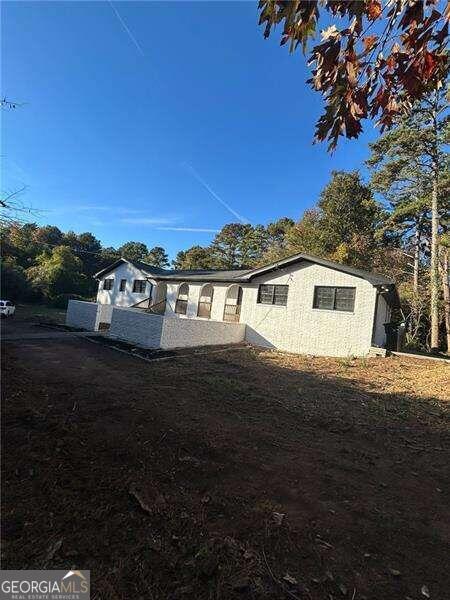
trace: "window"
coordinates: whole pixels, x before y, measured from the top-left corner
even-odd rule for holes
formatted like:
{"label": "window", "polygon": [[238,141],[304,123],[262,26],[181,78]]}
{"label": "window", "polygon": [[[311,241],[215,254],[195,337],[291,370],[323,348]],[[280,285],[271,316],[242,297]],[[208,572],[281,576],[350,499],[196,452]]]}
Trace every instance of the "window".
{"label": "window", "polygon": [[135,279],[133,285],[133,293],[145,293],[146,289],[146,280],[139,280]]}
{"label": "window", "polygon": [[212,284],[206,284],[202,289],[199,300],[197,315],[199,317],[206,318],[210,318],[212,306],[214,291]]}
{"label": "window", "polygon": [[335,303],[335,310],[338,310],[352,312],[354,311],[355,292],[355,288],[336,288]]}
{"label": "window", "polygon": [[175,313],[183,315],[186,315],[187,309],[189,290],[188,284],[184,283],[179,288],[178,295],[175,306]]}
{"label": "window", "polygon": [[103,282],[103,290],[109,291],[113,289],[114,279],[112,278],[108,278],[110,279],[105,279]]}
{"label": "window", "polygon": [[288,289],[288,285],[264,285],[259,285],[258,294],[258,303],[285,306],[287,305]]}
{"label": "window", "polygon": [[355,294],[355,288],[351,287],[316,286],[314,292],[313,308],[350,312],[354,312]]}
{"label": "window", "polygon": [[242,302],[242,288],[234,283],[227,291],[225,302],[223,318],[224,321],[233,322],[239,322]]}
{"label": "window", "polygon": [[119,292],[124,292],[126,289],[126,284],[127,280],[125,279],[121,279],[120,284]]}

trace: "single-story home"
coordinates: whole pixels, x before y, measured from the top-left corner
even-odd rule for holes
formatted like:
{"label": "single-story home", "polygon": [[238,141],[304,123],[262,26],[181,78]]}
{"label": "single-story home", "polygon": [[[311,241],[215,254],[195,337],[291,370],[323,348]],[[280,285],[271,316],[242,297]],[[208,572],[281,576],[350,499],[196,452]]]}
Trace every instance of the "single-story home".
{"label": "single-story home", "polygon": [[[171,270],[154,267],[143,262],[120,259],[95,275],[99,282],[97,300],[99,304],[138,309],[176,319],[189,319],[220,322],[239,322],[245,324],[245,340],[253,344],[295,353],[329,356],[365,356],[374,348],[386,347],[385,323],[391,321],[391,310],[400,303],[394,282],[386,277],[320,258],[301,253],[259,268],[240,270]],[[172,329],[176,324],[170,320]]]}

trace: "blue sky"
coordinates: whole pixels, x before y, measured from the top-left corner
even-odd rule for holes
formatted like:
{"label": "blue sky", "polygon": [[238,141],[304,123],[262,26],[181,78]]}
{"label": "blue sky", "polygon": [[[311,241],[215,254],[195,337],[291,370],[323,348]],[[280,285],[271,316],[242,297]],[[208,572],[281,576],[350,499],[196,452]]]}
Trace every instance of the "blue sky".
{"label": "blue sky", "polygon": [[304,83],[309,76],[302,53],[290,56],[286,48],[280,48],[278,35],[266,41],[257,25],[257,2],[2,2],[2,96],[25,103],[18,110],[2,111],[2,189],[28,186],[22,200],[41,210],[38,222],[54,224],[64,230],[91,231],[106,245],[117,246],[131,239],[165,247],[173,258],[177,251],[195,244],[208,244],[218,228],[239,218],[263,224],[284,216],[295,218],[316,202],[333,169],[359,169],[367,156],[367,141],[377,135],[371,123],[366,123],[366,133],[357,141],[342,141],[336,153],[329,155],[324,144],[312,144],[315,122],[322,109],[321,98]]}

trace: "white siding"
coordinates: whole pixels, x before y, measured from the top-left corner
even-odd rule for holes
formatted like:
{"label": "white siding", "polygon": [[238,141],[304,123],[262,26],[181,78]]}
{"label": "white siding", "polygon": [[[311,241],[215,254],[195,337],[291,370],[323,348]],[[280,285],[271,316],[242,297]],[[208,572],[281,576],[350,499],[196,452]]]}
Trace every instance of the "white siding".
{"label": "white siding", "polygon": [[[210,320],[213,321],[223,321],[223,315],[227,290],[232,285],[229,283],[220,283],[212,282],[214,292]],[[202,290],[206,282],[186,282],[189,286],[189,297],[186,317],[181,315],[181,318],[197,318],[198,302]],[[180,316],[175,314],[175,305],[178,294],[178,287],[184,282],[167,282],[167,301],[165,314],[168,316]]]}
{"label": "white siding", "polygon": [[[199,283],[187,281],[185,282],[179,281],[181,282],[167,282],[167,298],[165,316],[175,316],[179,318],[197,318],[198,303],[200,296],[201,290],[203,287],[204,283]],[[183,283],[187,283],[189,287],[188,303],[186,313],[186,315],[179,315],[175,313],[175,307],[179,288]],[[215,290],[215,283],[214,288]]]}
{"label": "white siding", "polygon": [[[111,304],[116,306],[129,307],[151,296],[152,290],[152,284],[147,282],[145,293],[133,293],[133,283],[135,279],[145,279],[146,277],[143,272],[128,263],[122,263],[117,268],[103,276],[99,282],[97,298],[97,302],[101,304]],[[109,291],[103,289],[103,283],[104,279],[114,279],[113,289]],[[120,283],[121,279],[127,279],[126,289],[123,293],[119,291]]]}

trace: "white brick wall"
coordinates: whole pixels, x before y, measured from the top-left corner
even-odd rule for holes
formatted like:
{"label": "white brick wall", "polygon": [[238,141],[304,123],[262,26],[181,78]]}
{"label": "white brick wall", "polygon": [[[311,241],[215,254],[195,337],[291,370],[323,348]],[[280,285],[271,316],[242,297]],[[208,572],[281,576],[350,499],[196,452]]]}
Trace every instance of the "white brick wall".
{"label": "white brick wall", "polygon": [[[359,356],[367,354],[371,345],[376,289],[366,280],[312,263],[302,263],[256,279],[252,284],[244,287],[241,314],[241,321],[247,323],[246,338],[250,343],[276,348],[295,353],[329,356]],[[350,286],[356,288],[354,312],[313,309],[314,288],[316,285],[337,286]],[[287,306],[270,306],[256,303],[259,283],[287,284],[289,288]]]}
{"label": "white brick wall", "polygon": [[241,342],[245,335],[245,324],[240,324],[219,322],[197,319],[182,319],[171,316],[164,317],[160,315],[146,313],[138,309],[129,309],[114,307],[112,313],[111,325],[108,336],[134,343],[144,347],[165,349],[183,347],[191,347],[207,345],[229,344]]}
{"label": "white brick wall", "polygon": [[147,348],[159,348],[161,341],[161,335],[164,317],[160,315],[147,314],[140,309],[130,309],[113,307],[111,323],[108,336],[128,341]]}
{"label": "white brick wall", "polygon": [[113,307],[112,305],[102,304],[98,304],[97,320],[96,325],[96,329],[98,329],[99,324],[102,323],[111,323],[111,322]]}
{"label": "white brick wall", "polygon": [[99,306],[98,304],[91,302],[87,302],[75,300],[69,300],[66,315],[66,325],[90,331],[96,330],[97,324],[97,313]]}
{"label": "white brick wall", "polygon": [[183,319],[172,317],[164,317],[161,340],[161,348],[166,349],[180,347],[191,347],[207,345],[231,344],[243,341],[245,334],[245,324],[228,323],[199,319]]}

